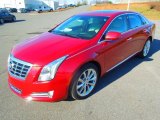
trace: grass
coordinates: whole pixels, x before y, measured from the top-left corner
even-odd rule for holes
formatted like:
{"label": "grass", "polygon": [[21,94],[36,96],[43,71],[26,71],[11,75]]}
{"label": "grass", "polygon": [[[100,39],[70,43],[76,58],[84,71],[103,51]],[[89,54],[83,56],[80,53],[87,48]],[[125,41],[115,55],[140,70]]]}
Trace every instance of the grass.
{"label": "grass", "polygon": [[[130,6],[130,10],[133,11],[139,12],[149,19],[152,20],[160,20],[160,2],[151,2],[147,3],[131,3]],[[92,6],[91,5],[90,10],[111,10],[109,9],[116,10],[126,10],[127,8],[127,4],[97,4],[96,6]]]}

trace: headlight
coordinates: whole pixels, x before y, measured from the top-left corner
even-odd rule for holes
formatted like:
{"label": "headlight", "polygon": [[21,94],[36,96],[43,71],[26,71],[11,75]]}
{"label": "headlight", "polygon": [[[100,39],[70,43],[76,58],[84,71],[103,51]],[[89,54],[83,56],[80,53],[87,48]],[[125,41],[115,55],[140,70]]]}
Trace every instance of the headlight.
{"label": "headlight", "polygon": [[63,56],[65,57],[62,57],[54,61],[43,67],[43,68],[39,76],[38,81],[48,81],[53,79],[54,78],[58,68],[63,61],[67,58],[67,56]]}

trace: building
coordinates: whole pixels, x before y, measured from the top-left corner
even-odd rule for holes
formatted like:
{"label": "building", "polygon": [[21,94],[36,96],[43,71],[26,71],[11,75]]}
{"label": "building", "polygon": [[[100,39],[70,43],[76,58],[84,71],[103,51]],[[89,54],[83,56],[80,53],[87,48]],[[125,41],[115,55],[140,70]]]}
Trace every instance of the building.
{"label": "building", "polygon": [[25,8],[25,5],[24,0],[0,0],[0,8]]}
{"label": "building", "polygon": [[54,11],[59,5],[59,2],[58,1],[50,0],[0,0],[0,8],[18,8],[16,9],[22,8],[35,9],[43,6],[45,7],[49,7],[53,8]]}
{"label": "building", "polygon": [[24,0],[25,4],[25,7],[29,9],[35,9],[43,6],[44,7],[50,7],[54,10],[59,6],[59,2],[52,0]]}

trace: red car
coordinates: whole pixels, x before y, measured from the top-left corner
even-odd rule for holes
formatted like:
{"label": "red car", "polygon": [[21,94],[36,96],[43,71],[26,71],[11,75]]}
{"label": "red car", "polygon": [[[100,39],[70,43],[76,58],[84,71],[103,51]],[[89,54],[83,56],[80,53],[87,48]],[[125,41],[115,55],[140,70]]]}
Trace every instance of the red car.
{"label": "red car", "polygon": [[23,98],[28,100],[49,101],[59,101],[68,98],[68,95],[74,99],[83,99],[88,97],[93,91],[96,85],[98,79],[107,72],[111,70],[135,55],[137,55],[143,58],[147,56],[149,52],[154,36],[155,29],[155,25],[140,14],[135,12],[123,11],[94,11],[76,15],[68,19],[62,23],[51,30],[38,36],[31,39],[23,42],[14,47],[11,52],[8,59],[8,83],[10,88],[14,93]]}

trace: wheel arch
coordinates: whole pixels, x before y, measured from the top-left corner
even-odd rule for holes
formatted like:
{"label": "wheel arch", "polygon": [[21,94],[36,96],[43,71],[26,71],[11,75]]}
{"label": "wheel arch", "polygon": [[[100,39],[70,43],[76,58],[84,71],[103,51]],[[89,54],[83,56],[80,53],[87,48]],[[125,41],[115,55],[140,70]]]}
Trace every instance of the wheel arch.
{"label": "wheel arch", "polygon": [[102,67],[98,61],[94,60],[90,60],[82,64],[77,68],[73,74],[73,75],[69,84],[68,91],[68,93],[67,98],[70,99],[71,98],[71,94],[70,93],[71,87],[74,81],[74,77],[75,77],[77,72],[84,66],[88,64],[94,64],[97,68],[99,73],[97,74],[99,74],[98,77],[102,76],[101,75],[102,69]]}
{"label": "wheel arch", "polygon": [[101,65],[99,64],[100,63],[94,60],[91,61],[89,61],[83,65],[82,66],[82,67],[87,64],[93,64],[97,67],[99,74],[99,78],[101,75],[101,70],[102,72],[101,67]]}
{"label": "wheel arch", "polygon": [[151,36],[149,36],[147,40],[151,40],[149,41],[153,42],[153,37]]}
{"label": "wheel arch", "polygon": [[82,67],[88,64],[93,64],[98,68],[99,76],[100,78],[102,71],[102,67],[98,61],[94,60],[91,60],[87,61],[83,63],[78,67],[77,68],[74,72],[72,77],[71,82],[72,82],[75,75]]}

